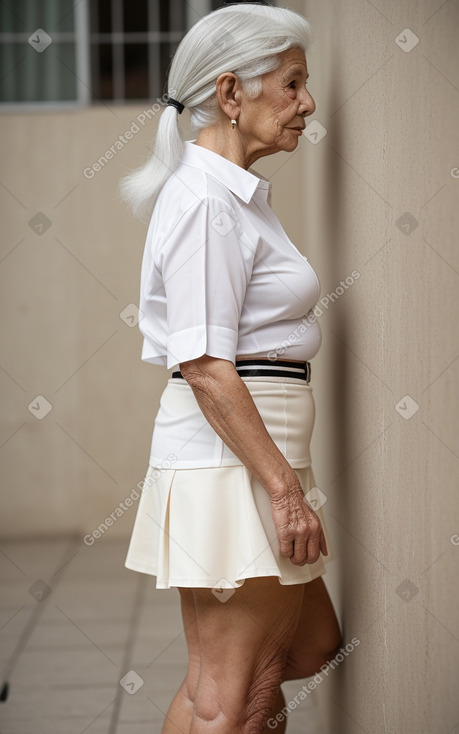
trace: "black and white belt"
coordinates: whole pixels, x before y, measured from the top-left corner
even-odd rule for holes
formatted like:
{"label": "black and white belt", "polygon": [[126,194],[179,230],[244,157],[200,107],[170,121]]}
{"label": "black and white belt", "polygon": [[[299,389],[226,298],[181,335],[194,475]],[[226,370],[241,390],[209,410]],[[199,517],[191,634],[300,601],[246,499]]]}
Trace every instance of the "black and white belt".
{"label": "black and white belt", "polygon": [[[283,360],[272,360],[260,358],[254,359],[246,359],[236,360],[235,366],[238,373],[241,377],[248,376],[268,376],[288,378],[298,378],[304,380],[308,385],[311,379],[311,364],[308,360],[300,362]],[[173,371],[171,377],[184,379],[180,371]]]}

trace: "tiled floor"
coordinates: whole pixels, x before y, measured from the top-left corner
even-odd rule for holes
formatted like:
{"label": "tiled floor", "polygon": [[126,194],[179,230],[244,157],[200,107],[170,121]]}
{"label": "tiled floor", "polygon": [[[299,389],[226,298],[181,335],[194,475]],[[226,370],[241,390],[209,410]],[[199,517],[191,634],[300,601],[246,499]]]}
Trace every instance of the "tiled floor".
{"label": "tiled floor", "polygon": [[[156,590],[154,577],[130,571],[123,566],[128,541],[100,541],[91,547],[86,546],[77,538],[51,541],[0,542],[0,568],[3,590],[0,609],[0,662],[3,682],[8,679],[10,686],[8,699],[0,704],[0,734],[159,734],[167,708],[184,676],[186,668],[186,650],[177,589]],[[287,734],[323,734],[316,701],[311,695],[289,715]],[[292,681],[283,685],[286,701],[292,698],[304,682]],[[119,683],[127,674],[126,689]]]}

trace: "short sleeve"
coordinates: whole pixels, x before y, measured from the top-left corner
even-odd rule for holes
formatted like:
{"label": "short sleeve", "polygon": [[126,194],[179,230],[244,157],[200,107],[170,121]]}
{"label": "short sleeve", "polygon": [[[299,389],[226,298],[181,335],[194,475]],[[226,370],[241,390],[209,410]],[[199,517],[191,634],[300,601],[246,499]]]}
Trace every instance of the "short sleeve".
{"label": "short sleeve", "polygon": [[236,211],[224,199],[208,198],[194,204],[181,218],[161,248],[159,260],[166,298],[167,326],[167,368],[185,361],[207,354],[235,362],[237,351],[239,323],[247,286],[250,280],[254,257],[254,247],[244,234]]}

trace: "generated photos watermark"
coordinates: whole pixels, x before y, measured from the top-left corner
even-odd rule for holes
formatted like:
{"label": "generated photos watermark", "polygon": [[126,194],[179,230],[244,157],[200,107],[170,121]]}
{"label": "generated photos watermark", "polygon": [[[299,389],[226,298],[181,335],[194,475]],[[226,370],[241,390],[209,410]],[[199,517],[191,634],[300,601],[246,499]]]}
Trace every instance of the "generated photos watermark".
{"label": "generated photos watermark", "polygon": [[118,154],[145,126],[149,120],[153,118],[167,103],[168,95],[164,94],[159,98],[148,108],[139,113],[128,128],[121,134],[113,142],[97,160],[83,170],[83,175],[86,179],[91,180]]}
{"label": "generated photos watermark", "polygon": [[351,274],[347,276],[345,280],[341,280],[339,284],[332,293],[325,294],[314,308],[310,310],[306,316],[302,318],[301,322],[275,349],[268,352],[268,359],[275,360],[290,346],[296,342],[318,318],[324,313],[323,308],[328,309],[329,304],[335,302],[347,289],[351,287],[360,276],[360,272],[354,269]]}
{"label": "generated photos watermark", "polygon": [[289,716],[310,694],[313,691],[323,682],[324,678],[323,676],[328,677],[330,670],[334,670],[345,658],[351,654],[360,643],[360,641],[357,637],[353,637],[351,642],[347,643],[345,647],[340,648],[340,652],[337,653],[333,659],[319,667],[321,672],[316,673],[308,683],[304,685],[292,699],[275,716],[268,719],[267,724],[268,728],[273,730]]}

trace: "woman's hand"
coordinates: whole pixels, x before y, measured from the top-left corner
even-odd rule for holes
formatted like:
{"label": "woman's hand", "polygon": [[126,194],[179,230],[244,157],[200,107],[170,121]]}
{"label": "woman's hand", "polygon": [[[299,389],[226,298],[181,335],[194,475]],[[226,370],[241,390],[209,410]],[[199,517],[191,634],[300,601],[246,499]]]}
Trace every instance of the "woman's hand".
{"label": "woman's hand", "polygon": [[300,485],[284,493],[270,496],[272,515],[279,539],[281,555],[289,558],[294,565],[302,565],[317,562],[321,551],[324,556],[328,554],[325,537],[320,520],[307,501]]}

